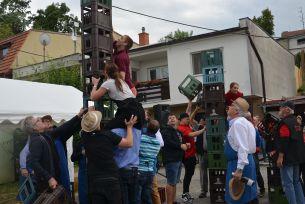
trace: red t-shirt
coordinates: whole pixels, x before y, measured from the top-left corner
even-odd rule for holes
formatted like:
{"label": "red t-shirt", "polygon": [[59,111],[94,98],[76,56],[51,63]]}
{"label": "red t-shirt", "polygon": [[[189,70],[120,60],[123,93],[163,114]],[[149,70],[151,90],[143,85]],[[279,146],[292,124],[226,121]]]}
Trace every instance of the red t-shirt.
{"label": "red t-shirt", "polygon": [[192,157],[196,155],[196,150],[195,141],[193,137],[189,137],[189,133],[193,132],[192,128],[188,125],[179,125],[177,129],[182,133],[183,137],[183,143],[190,143],[191,146],[190,149],[186,150],[185,152],[185,156],[184,156],[186,159]]}
{"label": "red t-shirt", "polygon": [[236,100],[237,98],[242,97],[243,97],[243,93],[241,92],[237,92],[236,94],[231,92],[232,91],[228,91],[225,95],[225,101],[227,106],[231,106],[232,102]]}
{"label": "red t-shirt", "polygon": [[287,125],[284,124],[280,127],[279,132],[279,136],[282,138],[289,138],[290,136],[290,131]]}
{"label": "red t-shirt", "polygon": [[125,82],[128,84],[129,88],[133,88],[134,86],[131,81],[130,71],[129,66],[130,68],[130,60],[128,54],[126,50],[122,50],[122,51],[117,52],[113,54],[113,59],[114,63],[118,66],[119,72],[125,72]]}

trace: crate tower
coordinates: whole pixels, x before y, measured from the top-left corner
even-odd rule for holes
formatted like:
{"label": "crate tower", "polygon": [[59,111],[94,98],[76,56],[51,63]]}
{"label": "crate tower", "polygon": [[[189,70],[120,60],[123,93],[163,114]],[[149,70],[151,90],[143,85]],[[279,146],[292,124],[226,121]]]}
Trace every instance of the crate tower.
{"label": "crate tower", "polygon": [[220,49],[207,51],[202,54],[202,60],[203,83],[202,106],[205,111],[207,132],[206,133],[207,140],[208,158],[209,186],[211,203],[226,203],[224,198],[225,194],[226,172],[226,160],[224,154],[224,141],[227,133],[225,100],[224,79],[224,75],[222,59],[222,53]]}
{"label": "crate tower", "polygon": [[[90,99],[90,94],[92,89],[91,76],[101,77],[103,79],[102,74],[106,62],[112,61],[113,42],[112,35],[112,0],[81,0],[82,39],[82,64],[83,86],[83,93],[84,107],[88,107]],[[96,108],[102,112],[103,117],[103,121],[111,119],[114,115],[114,110],[115,106],[111,100],[106,95],[94,103]],[[99,87],[103,80],[101,79]]]}

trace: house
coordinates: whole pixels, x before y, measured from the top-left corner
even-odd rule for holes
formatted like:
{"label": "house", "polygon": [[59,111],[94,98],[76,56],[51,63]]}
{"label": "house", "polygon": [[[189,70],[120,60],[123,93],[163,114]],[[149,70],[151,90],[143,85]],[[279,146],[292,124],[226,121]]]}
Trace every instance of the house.
{"label": "house", "polygon": [[[81,42],[80,37],[76,38],[76,42],[75,45],[71,38],[71,34],[65,33],[61,33],[46,31],[34,30],[30,30],[25,32],[21,33],[4,40],[0,41],[0,54],[2,50],[2,54],[0,60],[0,77],[12,78],[12,70],[31,65],[36,64],[43,62],[45,56],[45,61],[58,58],[76,53],[81,53]],[[50,38],[50,43],[45,48],[45,53],[44,55],[43,46],[40,42],[40,37],[42,33],[46,33]]]}
{"label": "house", "polygon": [[[146,109],[158,104],[169,104],[173,112],[180,112],[184,111],[185,105],[188,102],[185,96],[179,93],[178,86],[188,74],[194,75],[198,80],[203,81],[202,69],[208,63],[212,63],[223,66],[224,72],[224,77],[225,91],[228,91],[230,83],[234,81],[238,82],[243,93],[250,101],[254,112],[259,112],[258,104],[262,103],[262,99],[269,100],[278,98],[294,96],[296,92],[294,69],[294,55],[286,49],[248,18],[239,19],[239,26],[219,31],[194,36],[181,40],[174,40],[166,42],[142,46],[131,50],[130,55],[132,66],[132,75],[139,83],[138,88],[144,87],[143,91],[138,89],[139,94],[145,94],[143,105]],[[153,90],[146,87],[158,87]],[[212,60],[211,62],[207,62],[206,59]],[[261,59],[262,67],[259,59]]]}
{"label": "house", "polygon": [[[81,60],[81,37],[77,35],[74,42],[71,35],[72,34],[47,31],[35,30],[34,29],[21,33],[1,41],[0,42],[0,77],[22,79],[26,79],[28,76],[47,71],[55,66],[57,68],[72,66],[76,64],[80,64],[78,60]],[[40,36],[45,32],[50,38],[50,43],[45,48],[45,53],[44,55],[43,46],[40,42]],[[118,33],[113,31],[113,38],[117,39],[122,36]],[[136,43],[134,43],[134,48],[140,46]]]}
{"label": "house", "polygon": [[286,31],[282,33],[281,38],[280,37],[277,41],[292,53],[295,55],[301,51],[305,49],[305,29],[301,30],[291,31]]}

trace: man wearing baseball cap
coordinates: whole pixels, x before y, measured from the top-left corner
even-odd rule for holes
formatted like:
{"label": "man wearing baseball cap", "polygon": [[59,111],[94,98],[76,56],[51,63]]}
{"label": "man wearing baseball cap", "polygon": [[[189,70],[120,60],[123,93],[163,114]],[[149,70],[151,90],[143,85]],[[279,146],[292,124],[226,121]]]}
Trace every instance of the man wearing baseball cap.
{"label": "man wearing baseball cap", "polygon": [[277,165],[280,168],[282,184],[289,204],[305,203],[305,200],[300,181],[299,169],[299,165],[305,162],[305,150],[303,134],[301,126],[298,122],[294,114],[294,103],[290,101],[286,101],[282,103],[279,111],[279,115],[281,120],[278,126],[276,139],[278,144],[277,149],[278,154]]}

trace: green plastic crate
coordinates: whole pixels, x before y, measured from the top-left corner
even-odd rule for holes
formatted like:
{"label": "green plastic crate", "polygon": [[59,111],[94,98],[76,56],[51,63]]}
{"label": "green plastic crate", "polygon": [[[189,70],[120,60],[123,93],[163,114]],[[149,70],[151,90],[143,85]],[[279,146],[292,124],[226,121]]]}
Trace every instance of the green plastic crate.
{"label": "green plastic crate", "polygon": [[275,188],[270,188],[268,189],[269,203],[272,204],[288,204],[287,198],[285,197],[285,193],[283,191],[282,187],[273,187]]}
{"label": "green plastic crate", "polygon": [[[112,7],[112,0],[98,0],[98,3],[103,4],[109,7]],[[81,5],[88,4],[92,1],[90,0],[81,0]]]}
{"label": "green plastic crate", "polygon": [[226,168],[227,166],[227,162],[223,151],[213,152],[209,152],[208,150],[208,167],[209,169],[213,169]]}
{"label": "green plastic crate", "polygon": [[225,137],[222,135],[207,135],[207,146],[208,152],[211,151],[213,152],[218,151],[223,152],[224,148],[224,141]]}
{"label": "green plastic crate", "polygon": [[198,94],[198,93],[202,91],[202,83],[193,76],[191,75],[187,75],[187,76],[182,82],[179,86],[178,89],[180,93],[184,95],[189,99],[191,100],[195,98]]}
{"label": "green plastic crate", "polygon": [[211,116],[207,117],[206,121],[207,135],[225,135],[227,131],[226,124],[226,118],[222,116],[217,115],[215,116]]}

